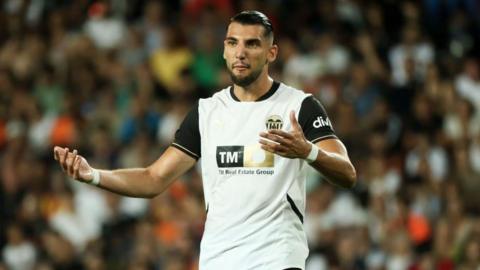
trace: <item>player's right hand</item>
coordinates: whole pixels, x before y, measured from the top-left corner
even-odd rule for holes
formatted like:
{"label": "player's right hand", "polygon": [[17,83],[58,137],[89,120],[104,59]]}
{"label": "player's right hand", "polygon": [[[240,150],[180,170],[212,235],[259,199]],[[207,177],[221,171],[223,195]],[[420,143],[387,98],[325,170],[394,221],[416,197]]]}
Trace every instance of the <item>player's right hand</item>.
{"label": "player's right hand", "polygon": [[93,180],[93,169],[88,163],[85,158],[79,155],[76,149],[70,152],[68,148],[63,148],[55,145],[54,150],[54,157],[59,163],[63,171],[70,177],[79,181],[88,183]]}

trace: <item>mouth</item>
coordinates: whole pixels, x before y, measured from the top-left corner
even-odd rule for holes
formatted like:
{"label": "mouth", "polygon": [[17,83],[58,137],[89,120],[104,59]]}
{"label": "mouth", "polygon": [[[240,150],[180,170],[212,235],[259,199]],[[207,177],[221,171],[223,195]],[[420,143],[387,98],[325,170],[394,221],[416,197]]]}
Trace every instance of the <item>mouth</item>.
{"label": "mouth", "polygon": [[235,69],[239,71],[242,71],[247,69],[250,68],[250,65],[241,63],[236,63],[238,64],[234,64],[233,63],[232,68]]}

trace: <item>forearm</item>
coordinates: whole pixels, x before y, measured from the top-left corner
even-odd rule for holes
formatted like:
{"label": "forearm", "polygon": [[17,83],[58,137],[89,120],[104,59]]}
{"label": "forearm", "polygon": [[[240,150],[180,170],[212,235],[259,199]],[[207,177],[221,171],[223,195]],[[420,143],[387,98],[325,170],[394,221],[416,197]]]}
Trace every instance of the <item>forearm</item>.
{"label": "forearm", "polygon": [[100,182],[99,187],[117,194],[132,197],[151,198],[162,192],[168,186],[166,182],[153,175],[148,168],[133,168],[129,169],[109,170],[99,170],[100,174]]}
{"label": "forearm", "polygon": [[309,164],[329,180],[328,181],[335,185],[345,188],[351,188],[355,185],[356,179],[356,172],[354,167],[348,159],[341,155],[336,153],[328,152],[320,149],[316,160]]}
{"label": "forearm", "polygon": [[172,182],[178,178],[188,170],[195,164],[196,160],[173,147],[169,147],[159,159],[147,168],[139,168],[112,170],[100,170],[100,181],[99,186],[102,188],[118,194],[133,197],[151,198],[163,192]]}

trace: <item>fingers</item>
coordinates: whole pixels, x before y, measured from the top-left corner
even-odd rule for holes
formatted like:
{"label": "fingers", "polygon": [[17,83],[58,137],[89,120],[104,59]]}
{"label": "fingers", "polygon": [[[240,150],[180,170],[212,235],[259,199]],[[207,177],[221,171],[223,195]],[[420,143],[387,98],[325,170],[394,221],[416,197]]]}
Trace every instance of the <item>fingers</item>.
{"label": "fingers", "polygon": [[[291,135],[287,133],[286,135],[288,136],[283,136],[285,132],[275,134],[272,132],[261,132],[260,135],[262,137],[275,142],[278,143],[283,144],[285,145],[290,143],[291,141],[288,139],[286,139],[284,138]],[[283,135],[280,135],[281,134]]]}
{"label": "fingers", "polygon": [[70,153],[69,148],[64,148],[56,146],[54,148],[54,157],[59,163],[63,171],[67,173],[70,176],[76,178],[74,179],[78,179],[81,160],[81,156],[78,155],[78,152],[75,148],[72,153],[71,151]]}
{"label": "fingers", "polygon": [[55,146],[54,149],[54,156],[55,160],[59,161],[60,162],[62,161],[63,157],[65,154],[65,149],[61,147],[57,146]]}
{"label": "fingers", "polygon": [[290,132],[278,129],[272,129],[265,132],[260,133],[260,137],[259,143],[261,144],[261,148],[269,152],[280,155],[284,157],[291,158],[297,158],[302,157],[304,151],[305,145],[307,145],[302,129],[295,116],[295,111],[292,110],[289,114],[292,128],[291,128]]}
{"label": "fingers", "polygon": [[82,159],[80,155],[79,157],[77,154],[75,161],[74,160],[73,171],[73,178],[75,179],[79,179],[80,177],[79,172],[81,160]]}
{"label": "fingers", "polygon": [[62,167],[63,171],[68,172],[68,169],[66,161],[67,161],[67,158],[69,154],[69,150],[68,148],[64,148],[64,149],[60,155],[60,163]]}
{"label": "fingers", "polygon": [[61,150],[61,148],[57,146],[55,146],[54,149],[54,159],[58,161],[60,159],[59,157],[59,153]]}
{"label": "fingers", "polygon": [[259,142],[261,145],[261,147],[262,149],[275,154],[284,155],[288,152],[288,148],[284,146],[277,143],[262,139],[260,139]]}
{"label": "fingers", "polygon": [[69,157],[67,160],[67,167],[69,171],[69,175],[72,176],[74,175],[74,164],[77,158],[78,151],[75,148],[72,154],[72,157]]}
{"label": "fingers", "polygon": [[289,140],[293,140],[294,139],[294,135],[288,132],[281,130],[277,129],[273,129],[268,131],[268,134],[271,134],[285,138]]}
{"label": "fingers", "polygon": [[77,150],[75,148],[71,153],[68,148],[64,148],[56,146],[54,148],[54,157],[59,163],[63,171],[70,177],[76,180],[85,181],[85,176],[81,175],[80,169],[84,166],[82,162],[85,162],[86,166],[89,166],[85,159],[80,155],[79,155]]}

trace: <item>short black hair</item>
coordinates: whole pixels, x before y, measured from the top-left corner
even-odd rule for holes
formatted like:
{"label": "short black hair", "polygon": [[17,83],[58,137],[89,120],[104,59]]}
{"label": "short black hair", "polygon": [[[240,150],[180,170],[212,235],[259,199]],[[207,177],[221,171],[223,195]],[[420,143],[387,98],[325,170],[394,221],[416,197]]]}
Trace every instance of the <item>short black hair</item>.
{"label": "short black hair", "polygon": [[272,24],[270,20],[266,15],[261,12],[253,10],[246,10],[248,11],[243,11],[233,16],[230,20],[231,23],[236,22],[245,25],[259,25],[263,26],[264,30],[264,36],[268,37],[272,36],[273,38],[273,28]]}

